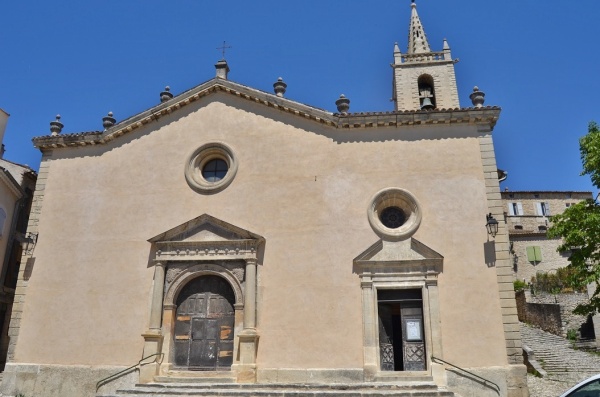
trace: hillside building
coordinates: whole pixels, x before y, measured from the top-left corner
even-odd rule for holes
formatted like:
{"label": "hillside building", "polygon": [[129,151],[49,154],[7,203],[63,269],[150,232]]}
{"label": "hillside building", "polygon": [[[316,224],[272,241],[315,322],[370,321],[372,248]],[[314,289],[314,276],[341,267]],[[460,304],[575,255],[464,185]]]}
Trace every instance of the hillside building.
{"label": "hillside building", "polygon": [[560,253],[556,250],[561,243],[559,238],[552,239],[548,238],[546,233],[550,225],[550,217],[561,213],[570,206],[581,201],[594,198],[591,192],[559,191],[510,191],[504,190],[501,194],[505,209],[505,218],[508,229],[514,270],[517,279],[530,282],[537,272],[548,273],[567,266],[569,253]]}

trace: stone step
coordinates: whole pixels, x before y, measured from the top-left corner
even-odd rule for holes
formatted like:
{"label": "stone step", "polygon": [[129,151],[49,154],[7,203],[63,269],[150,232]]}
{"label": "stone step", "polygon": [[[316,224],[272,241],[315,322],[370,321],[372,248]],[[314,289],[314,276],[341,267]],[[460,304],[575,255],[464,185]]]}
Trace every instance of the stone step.
{"label": "stone step", "polygon": [[243,384],[228,383],[224,384],[205,383],[152,383],[119,390],[112,396],[106,397],[131,397],[135,396],[170,397],[176,396],[197,397],[317,397],[325,396],[336,397],[388,397],[392,396],[403,397],[458,397],[453,393],[446,390],[440,390],[434,384],[418,382],[404,382],[391,384],[371,383],[349,384]]}
{"label": "stone step", "polygon": [[174,376],[170,375],[168,376],[156,376],[154,379],[156,383],[163,384],[180,384],[191,383],[195,384],[199,383],[214,384],[214,383],[221,384],[234,384],[237,378],[231,377],[213,376],[209,377],[205,376],[200,377],[196,377]]}
{"label": "stone step", "polygon": [[521,332],[524,345],[528,346],[534,353],[536,359],[541,365],[551,379],[563,379],[581,380],[587,377],[585,374],[597,374],[600,370],[600,358],[596,355],[583,351],[575,350],[572,342],[563,338],[523,324],[521,324]]}

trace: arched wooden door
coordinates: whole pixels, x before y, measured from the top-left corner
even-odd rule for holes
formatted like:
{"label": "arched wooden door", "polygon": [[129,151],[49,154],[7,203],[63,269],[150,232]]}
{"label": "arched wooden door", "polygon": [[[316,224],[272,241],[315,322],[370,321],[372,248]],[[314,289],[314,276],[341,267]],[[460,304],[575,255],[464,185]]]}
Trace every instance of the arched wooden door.
{"label": "arched wooden door", "polygon": [[234,292],[226,280],[217,276],[203,276],[192,280],[181,291],[177,299],[177,305],[174,338],[174,362],[176,367],[185,367],[191,370],[230,370],[233,358]]}

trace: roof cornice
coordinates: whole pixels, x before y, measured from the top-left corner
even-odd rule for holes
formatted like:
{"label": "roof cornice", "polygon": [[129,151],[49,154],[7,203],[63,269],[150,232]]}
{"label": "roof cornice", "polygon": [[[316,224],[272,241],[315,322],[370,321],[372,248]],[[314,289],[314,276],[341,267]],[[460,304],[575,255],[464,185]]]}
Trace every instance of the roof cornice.
{"label": "roof cornice", "polygon": [[41,136],[32,138],[34,146],[41,150],[48,149],[105,144],[174,112],[209,95],[220,92],[291,114],[318,123],[341,129],[362,128],[394,127],[427,124],[487,124],[493,129],[499,117],[501,109],[497,107],[443,109],[408,111],[353,113],[343,115],[326,111],[255,89],[224,79],[214,78],[167,101],[120,122],[104,131],[95,131],[67,134]]}
{"label": "roof cornice", "polygon": [[19,199],[25,196],[25,193],[21,187],[8,170],[3,167],[0,167],[0,179],[18,199]]}

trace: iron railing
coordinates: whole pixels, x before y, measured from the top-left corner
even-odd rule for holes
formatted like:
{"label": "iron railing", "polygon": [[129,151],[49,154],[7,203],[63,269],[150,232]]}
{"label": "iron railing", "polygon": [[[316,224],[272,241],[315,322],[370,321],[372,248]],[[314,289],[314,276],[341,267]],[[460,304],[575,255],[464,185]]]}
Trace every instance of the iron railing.
{"label": "iron railing", "polygon": [[116,373],[110,375],[100,380],[96,383],[96,393],[101,385],[102,386],[107,380],[108,380],[118,376],[131,370],[142,364],[143,361],[156,356],[161,356],[161,361],[164,354],[165,353],[156,353],[151,355],[150,355],[141,359],[135,364],[131,366]]}
{"label": "iron railing", "polygon": [[483,381],[484,384],[490,384],[495,386],[495,391],[499,394],[497,395],[501,395],[501,390],[499,385],[494,382],[484,378],[469,371],[451,363],[433,356],[431,356],[432,361],[438,361],[451,366],[472,376]]}

